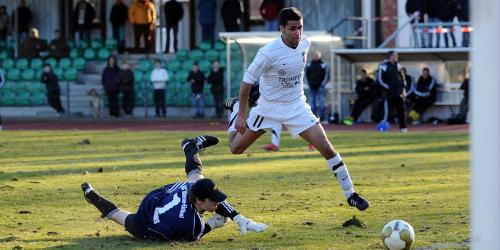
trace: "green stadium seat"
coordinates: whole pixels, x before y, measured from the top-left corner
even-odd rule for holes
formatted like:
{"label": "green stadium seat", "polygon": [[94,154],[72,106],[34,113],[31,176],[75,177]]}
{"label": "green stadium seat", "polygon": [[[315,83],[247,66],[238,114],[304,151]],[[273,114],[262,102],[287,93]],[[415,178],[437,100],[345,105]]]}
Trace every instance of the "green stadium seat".
{"label": "green stadium seat", "polygon": [[192,50],[189,57],[190,57],[191,60],[198,61],[202,59],[203,59],[204,54],[202,50],[196,49],[194,50]]}
{"label": "green stadium seat", "polygon": [[99,48],[97,54],[97,58],[100,60],[106,60],[111,56],[111,52],[106,48]]}
{"label": "green stadium seat", "polygon": [[10,57],[11,56],[12,56],[11,50],[7,49],[0,49],[0,59],[3,60],[4,60]]}
{"label": "green stadium seat", "polygon": [[43,65],[43,63],[42,59],[38,58],[35,58],[31,60],[30,67],[35,70],[37,70],[42,69]]}
{"label": "green stadium seat", "polygon": [[75,48],[76,44],[75,46],[75,41],[71,39],[67,39],[67,43],[68,45],[71,49]]}
{"label": "green stadium seat", "polygon": [[26,92],[20,92],[16,95],[16,99],[15,104],[17,106],[29,106],[31,102],[30,97],[30,93]]}
{"label": "green stadium seat", "polygon": [[0,87],[0,91],[8,92],[10,91],[14,91],[15,86],[15,82],[10,81],[6,81],[4,84],[4,85],[1,89]]}
{"label": "green stadium seat", "polygon": [[89,47],[89,42],[86,40],[78,40],[76,43],[76,47],[79,48],[85,49]]}
{"label": "green stadium seat", "polygon": [[21,71],[20,70],[16,68],[11,68],[13,69],[8,70],[6,77],[7,80],[12,81],[16,81],[20,80]]}
{"label": "green stadium seat", "polygon": [[21,70],[27,69],[29,66],[29,60],[25,58],[19,58],[18,60],[17,58],[16,64],[16,68],[20,69]]}
{"label": "green stadium seat", "polygon": [[180,61],[182,61],[188,59],[189,53],[189,51],[185,49],[181,49],[176,52],[176,59]]}
{"label": "green stadium seat", "polygon": [[50,64],[52,67],[53,68],[57,67],[58,62],[57,61],[55,58],[49,58],[45,60],[45,64]]}
{"label": "green stadium seat", "polygon": [[68,69],[72,67],[71,64],[71,59],[67,58],[61,58],[59,62],[58,67],[62,69]]}
{"label": "green stadium seat", "polygon": [[169,72],[173,72],[178,71],[181,67],[181,62],[178,60],[174,59],[170,61],[167,64],[167,69]]}
{"label": "green stadium seat", "polygon": [[220,51],[219,54],[219,58],[222,60],[226,60],[226,56],[227,54],[225,50],[224,51]]}
{"label": "green stadium seat", "polygon": [[207,60],[201,60],[199,63],[199,67],[200,71],[206,74],[208,74],[210,72],[211,68],[211,62]]}
{"label": "green stadium seat", "polygon": [[189,74],[189,71],[182,70],[175,73],[175,81],[182,83],[183,83],[187,82],[187,78]]}
{"label": "green stadium seat", "polygon": [[33,106],[41,106],[46,104],[46,94],[44,93],[34,93],[32,94],[31,95],[31,100],[30,104]]}
{"label": "green stadium seat", "polygon": [[204,51],[206,51],[212,48],[211,43],[208,41],[203,41],[203,43],[202,41],[198,47],[200,49]]}
{"label": "green stadium seat", "polygon": [[143,82],[145,82],[147,84],[150,82],[152,71],[147,71],[149,72],[145,72],[143,75]]}
{"label": "green stadium seat", "polygon": [[35,74],[35,78],[38,80],[41,80],[41,77],[43,73],[43,69],[38,69],[40,70],[36,70]]}
{"label": "green stadium seat", "polygon": [[219,52],[216,50],[208,50],[205,55],[205,58],[210,61],[213,61],[219,59]]}
{"label": "green stadium seat", "polygon": [[223,41],[219,40],[215,42],[214,45],[214,49],[218,51],[225,51],[226,47],[225,43]]}
{"label": "green stadium seat", "polygon": [[26,69],[21,72],[21,79],[27,81],[31,81],[36,80],[36,77],[35,70],[34,70],[30,68],[28,69]]}
{"label": "green stadium seat", "polygon": [[86,48],[83,53],[83,58],[85,58],[87,60],[95,60],[96,58],[96,53],[94,49],[90,48]]}
{"label": "green stadium seat", "polygon": [[28,92],[33,94],[38,93],[45,93],[46,91],[46,89],[43,83],[39,82],[31,82],[26,84],[26,89]]}
{"label": "green stadium seat", "polygon": [[133,71],[136,84],[143,81],[143,77],[144,73],[142,71],[138,70],[135,70]]}
{"label": "green stadium seat", "polygon": [[91,39],[90,46],[90,47],[94,49],[98,49],[103,47],[103,42],[99,39],[93,39],[92,41]]}
{"label": "green stadium seat", "polygon": [[7,58],[3,60],[2,67],[5,70],[9,70],[13,68],[15,68],[15,63],[14,59],[10,58]]}
{"label": "green stadium seat", "polygon": [[183,62],[181,67],[181,71],[182,70],[188,71],[191,70],[192,66],[194,62],[193,60],[187,60]]}
{"label": "green stadium seat", "polygon": [[75,81],[77,79],[78,73],[77,69],[73,68],[69,68],[64,71],[63,79],[66,81]]}
{"label": "green stadium seat", "polygon": [[64,72],[61,68],[54,68],[52,69],[54,73],[57,77],[59,81],[63,80]]}
{"label": "green stadium seat", "polygon": [[24,92],[28,91],[26,89],[26,84],[23,82],[18,82],[14,83],[11,89],[13,92],[18,93]]}
{"label": "green stadium seat", "polygon": [[72,48],[70,51],[69,57],[72,59],[77,58],[79,55],[79,49],[75,48]]}
{"label": "green stadium seat", "polygon": [[73,59],[73,67],[78,70],[81,70],[85,68],[85,66],[86,62],[84,58],[80,57]]}
{"label": "green stadium seat", "polygon": [[105,42],[105,47],[110,50],[116,50],[118,46],[118,43],[116,39],[112,38],[107,38]]}
{"label": "green stadium seat", "polygon": [[136,69],[141,70],[139,71],[145,72],[149,71],[153,69],[153,65],[150,60],[146,59],[143,59],[139,61]]}
{"label": "green stadium seat", "polygon": [[4,92],[1,97],[0,100],[0,105],[5,106],[14,106],[16,101],[16,93],[14,92]]}

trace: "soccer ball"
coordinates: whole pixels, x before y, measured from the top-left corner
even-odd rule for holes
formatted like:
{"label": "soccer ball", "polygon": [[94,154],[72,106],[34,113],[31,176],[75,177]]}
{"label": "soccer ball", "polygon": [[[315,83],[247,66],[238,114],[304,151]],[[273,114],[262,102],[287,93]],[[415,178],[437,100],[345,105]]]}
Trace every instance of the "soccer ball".
{"label": "soccer ball", "polygon": [[407,250],[411,249],[411,246],[415,239],[415,235],[413,227],[408,223],[402,220],[393,220],[385,225],[381,233],[383,245],[390,250]]}
{"label": "soccer ball", "polygon": [[389,131],[390,127],[390,124],[386,121],[382,120],[384,121],[379,122],[377,125],[377,131],[382,132],[384,132]]}

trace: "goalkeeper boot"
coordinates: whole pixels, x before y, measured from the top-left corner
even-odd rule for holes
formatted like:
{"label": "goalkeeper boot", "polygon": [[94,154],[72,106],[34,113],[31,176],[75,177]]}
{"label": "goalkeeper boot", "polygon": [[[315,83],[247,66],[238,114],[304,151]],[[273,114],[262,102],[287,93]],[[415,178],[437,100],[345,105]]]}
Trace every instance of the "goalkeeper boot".
{"label": "goalkeeper boot", "polygon": [[214,145],[218,144],[219,140],[217,137],[208,135],[204,135],[193,138],[187,138],[182,141],[181,145],[184,150],[188,145],[192,145],[196,147],[199,150],[201,150]]}
{"label": "goalkeeper boot", "polygon": [[224,108],[232,112],[233,110],[234,104],[238,102],[239,101],[238,97],[234,97],[232,98],[228,98],[224,103]]}
{"label": "goalkeeper boot", "polygon": [[348,204],[355,207],[359,210],[362,211],[366,210],[369,206],[369,202],[364,198],[358,194],[357,193],[353,193],[347,200]]}
{"label": "goalkeeper boot", "polygon": [[98,193],[94,189],[88,182],[86,182],[80,185],[84,194],[84,196],[87,201],[88,202],[92,204],[102,213],[101,217],[105,218],[106,217],[112,212],[118,208],[115,204],[108,200],[103,197]]}

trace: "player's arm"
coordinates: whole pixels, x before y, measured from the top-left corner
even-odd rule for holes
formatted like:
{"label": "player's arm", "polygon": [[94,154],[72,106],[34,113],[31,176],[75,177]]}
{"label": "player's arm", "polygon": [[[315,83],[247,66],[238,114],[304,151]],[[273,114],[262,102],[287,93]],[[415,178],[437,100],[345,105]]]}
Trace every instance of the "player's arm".
{"label": "player's arm", "polygon": [[[227,201],[222,201],[219,205],[216,210],[216,214],[212,217],[215,217],[215,215],[219,215],[224,217],[228,217],[234,221],[235,223],[239,225],[241,233],[244,237],[247,233],[247,231],[262,232],[266,230],[267,226],[266,224],[254,222],[254,221],[245,217],[236,211]],[[224,225],[222,223],[221,227]]]}
{"label": "player's arm", "polygon": [[242,134],[245,132],[246,128],[246,108],[248,104],[248,100],[250,91],[252,85],[245,82],[241,82],[243,83],[240,85],[239,100],[239,109],[236,121],[235,127],[238,132]]}

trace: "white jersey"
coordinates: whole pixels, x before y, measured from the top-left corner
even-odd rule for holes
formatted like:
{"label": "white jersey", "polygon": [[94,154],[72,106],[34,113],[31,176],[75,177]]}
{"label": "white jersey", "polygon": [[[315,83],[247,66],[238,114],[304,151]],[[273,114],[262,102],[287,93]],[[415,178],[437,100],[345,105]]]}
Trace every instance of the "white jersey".
{"label": "white jersey", "polygon": [[309,40],[302,36],[298,46],[294,49],[286,46],[280,37],[261,48],[258,52],[255,58],[247,70],[244,75],[243,81],[250,84],[254,84],[260,80],[259,88],[260,96],[267,101],[287,102],[295,99],[304,96],[303,86],[304,70],[306,63],[308,50],[311,44]]}

